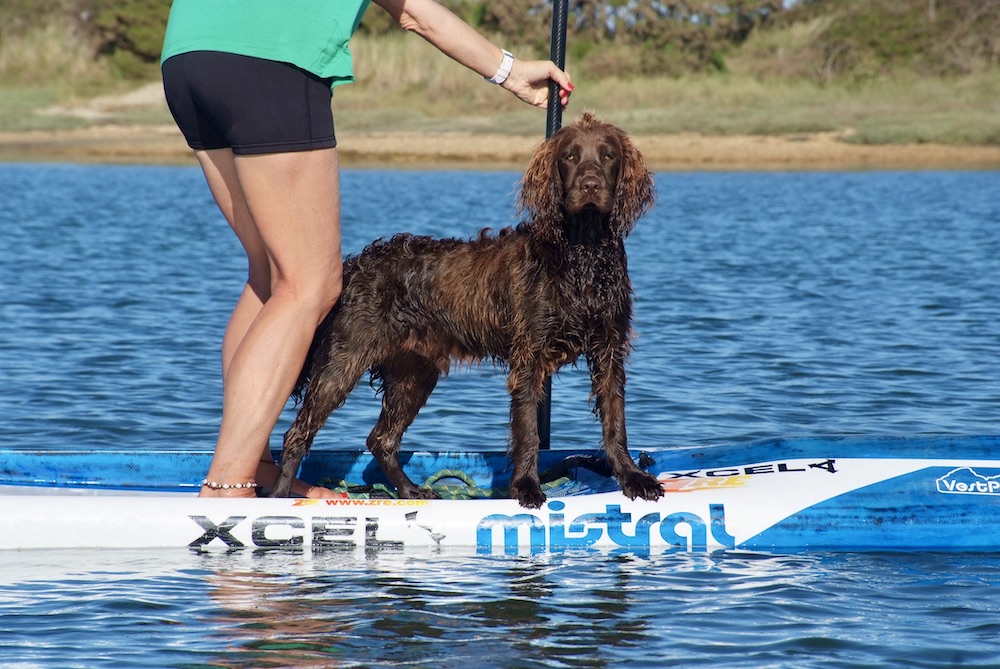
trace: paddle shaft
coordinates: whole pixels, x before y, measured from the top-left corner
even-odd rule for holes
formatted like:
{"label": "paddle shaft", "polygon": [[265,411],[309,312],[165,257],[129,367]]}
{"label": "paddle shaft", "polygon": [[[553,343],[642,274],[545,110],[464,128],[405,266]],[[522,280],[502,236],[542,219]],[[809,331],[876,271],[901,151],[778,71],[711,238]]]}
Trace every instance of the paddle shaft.
{"label": "paddle shaft", "polygon": [[[554,0],[553,9],[550,49],[550,59],[561,69],[565,70],[568,0]],[[551,438],[550,434],[552,387],[551,377],[546,377],[544,384],[544,396],[538,407],[538,431],[541,449],[548,449],[551,445]],[[554,133],[560,129],[562,122],[562,108],[559,83],[549,81],[549,100],[547,110],[546,139],[551,138]]]}

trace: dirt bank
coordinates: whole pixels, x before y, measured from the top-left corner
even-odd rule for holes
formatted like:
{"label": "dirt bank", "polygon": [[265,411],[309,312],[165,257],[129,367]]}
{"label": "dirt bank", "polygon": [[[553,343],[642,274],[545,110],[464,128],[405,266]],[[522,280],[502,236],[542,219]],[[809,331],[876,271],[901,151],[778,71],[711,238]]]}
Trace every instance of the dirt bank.
{"label": "dirt bank", "polygon": [[[924,144],[874,146],[851,144],[841,132],[788,136],[704,136],[691,134],[635,136],[635,141],[655,170],[787,169],[792,170],[843,169],[1000,169],[1000,146],[959,146]],[[173,125],[94,125],[86,128],[0,133],[0,161],[35,161],[180,164],[193,162],[191,154]],[[339,140],[343,164],[350,166],[463,166],[487,169],[495,167],[521,170],[541,138],[465,133],[339,133]]]}

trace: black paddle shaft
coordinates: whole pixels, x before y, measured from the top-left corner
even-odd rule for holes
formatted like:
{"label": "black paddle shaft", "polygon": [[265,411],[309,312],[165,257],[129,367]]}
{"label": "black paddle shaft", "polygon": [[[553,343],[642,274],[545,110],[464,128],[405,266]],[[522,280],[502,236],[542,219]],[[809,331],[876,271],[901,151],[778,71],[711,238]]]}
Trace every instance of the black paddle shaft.
{"label": "black paddle shaft", "polygon": [[[554,0],[553,5],[553,11],[550,44],[550,58],[560,69],[565,70],[567,29],[568,0]],[[556,81],[549,81],[549,98],[547,110],[546,138],[550,138],[562,126],[562,108],[561,99],[559,95],[560,87]]]}
{"label": "black paddle shaft", "polygon": [[[554,0],[550,48],[550,59],[561,69],[565,71],[568,0]],[[544,384],[544,396],[538,407],[538,432],[541,449],[549,449],[551,445],[551,437],[550,433],[551,417],[552,384],[551,377],[546,377]],[[550,80],[547,113],[546,138],[551,138],[554,133],[560,129],[562,122],[562,108],[559,83]]]}

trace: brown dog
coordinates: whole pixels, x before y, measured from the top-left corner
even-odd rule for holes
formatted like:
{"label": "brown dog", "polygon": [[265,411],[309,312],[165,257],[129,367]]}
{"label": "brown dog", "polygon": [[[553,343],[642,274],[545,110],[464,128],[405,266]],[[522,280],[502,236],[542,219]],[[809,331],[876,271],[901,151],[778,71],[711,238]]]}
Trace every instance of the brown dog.
{"label": "brown dog", "polygon": [[656,478],[638,468],[628,453],[624,409],[625,361],[630,351],[632,295],[623,240],[654,201],[653,181],[641,155],[624,131],[585,113],[579,121],[558,131],[538,148],[521,183],[520,205],[528,220],[493,237],[482,232],[475,241],[441,240],[403,234],[375,243],[345,263],[343,295],[319,329],[297,393],[305,392],[302,407],[285,436],[281,470],[272,495],[285,496],[300,463],[329,414],[340,406],[367,369],[384,392],[380,417],[366,444],[402,498],[434,498],[438,495],[411,482],[398,461],[401,437],[452,362],[488,360],[509,365],[512,472],[509,495],[526,507],[539,508],[545,500],[537,472],[539,442],[537,412],[546,378],[583,355],[591,372],[592,393],[603,428],[603,445],[612,471],[627,497],[654,500],[664,494]]}

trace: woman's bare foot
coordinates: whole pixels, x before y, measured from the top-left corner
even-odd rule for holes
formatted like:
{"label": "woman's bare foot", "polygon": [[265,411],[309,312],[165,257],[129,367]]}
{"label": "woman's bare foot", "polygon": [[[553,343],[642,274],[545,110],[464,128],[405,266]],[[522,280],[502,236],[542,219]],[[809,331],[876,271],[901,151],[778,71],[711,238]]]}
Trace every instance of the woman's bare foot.
{"label": "woman's bare foot", "polygon": [[[291,487],[291,493],[296,496],[300,497],[316,499],[325,499],[339,497],[337,493],[324,487],[312,485],[297,478],[293,480]],[[257,480],[261,483],[263,487],[272,487],[278,475],[278,466],[272,461],[268,459],[260,461],[257,471]]]}
{"label": "woman's bare foot", "polygon": [[[346,496],[346,494],[337,492],[321,486],[312,486],[305,484],[308,488],[303,496],[312,499],[324,499],[341,498]],[[297,480],[293,485],[293,492],[295,489],[295,483],[304,483]]]}

